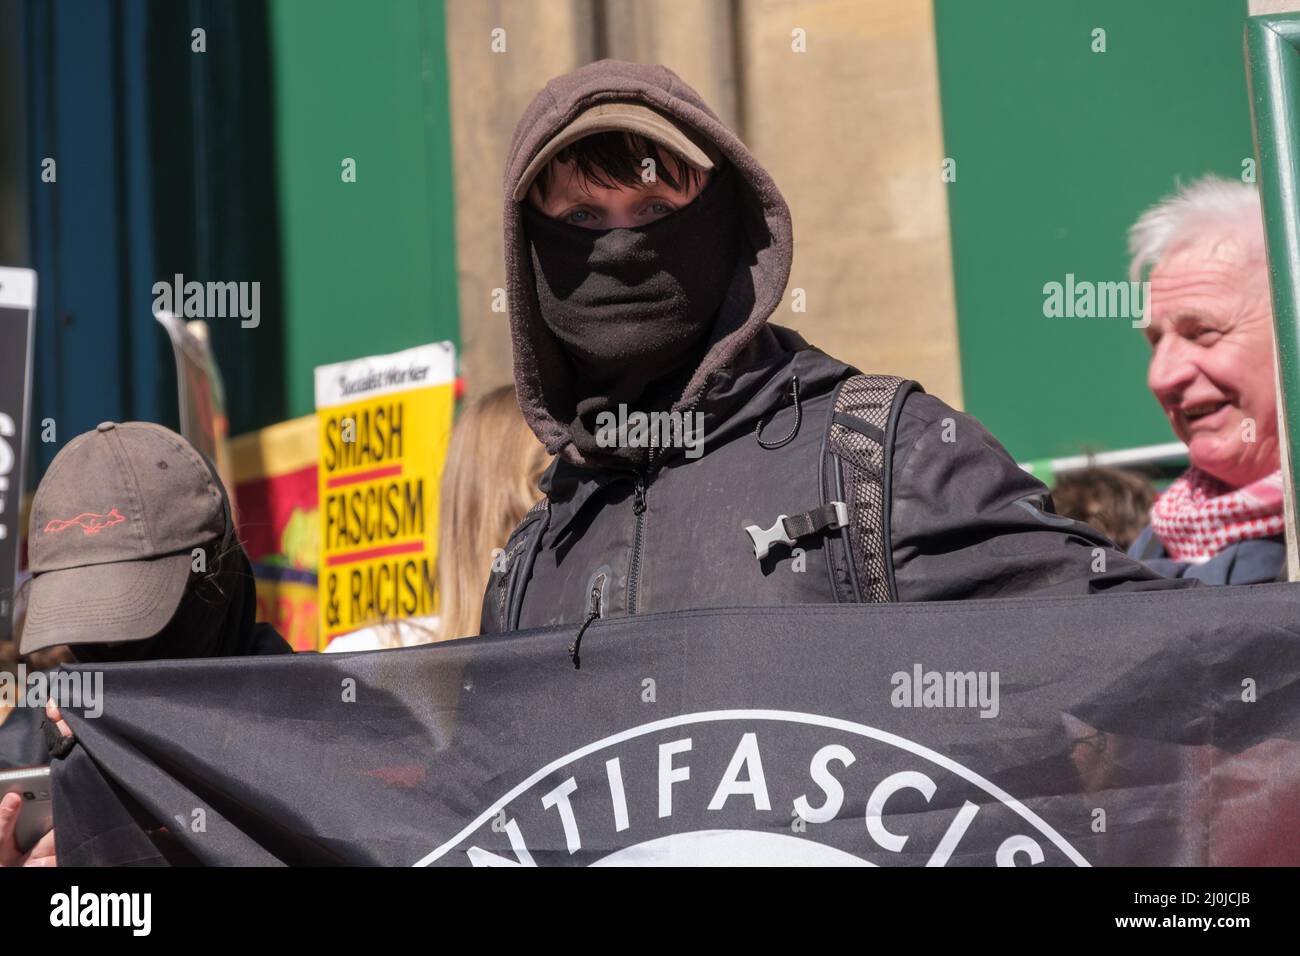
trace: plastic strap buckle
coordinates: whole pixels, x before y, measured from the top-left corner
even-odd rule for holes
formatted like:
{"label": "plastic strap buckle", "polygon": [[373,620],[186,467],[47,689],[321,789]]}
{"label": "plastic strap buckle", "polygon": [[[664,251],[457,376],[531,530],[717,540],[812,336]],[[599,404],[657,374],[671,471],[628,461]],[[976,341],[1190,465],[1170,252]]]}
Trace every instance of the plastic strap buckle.
{"label": "plastic strap buckle", "polygon": [[764,529],[756,525],[750,525],[745,528],[752,541],[757,559],[761,560],[767,556],[772,545],[779,544],[794,545],[798,539],[814,533],[842,528],[849,524],[847,503],[840,501],[832,501],[816,509],[792,516],[781,514],[770,528]]}

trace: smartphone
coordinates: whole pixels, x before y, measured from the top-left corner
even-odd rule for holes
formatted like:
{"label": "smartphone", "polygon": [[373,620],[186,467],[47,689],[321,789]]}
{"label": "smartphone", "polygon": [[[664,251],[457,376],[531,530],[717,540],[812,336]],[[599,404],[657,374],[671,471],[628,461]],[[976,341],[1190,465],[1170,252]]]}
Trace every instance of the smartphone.
{"label": "smartphone", "polygon": [[12,792],[19,793],[23,799],[15,833],[18,849],[24,852],[31,849],[41,837],[52,829],[52,796],[50,767],[46,765],[0,771],[0,796]]}

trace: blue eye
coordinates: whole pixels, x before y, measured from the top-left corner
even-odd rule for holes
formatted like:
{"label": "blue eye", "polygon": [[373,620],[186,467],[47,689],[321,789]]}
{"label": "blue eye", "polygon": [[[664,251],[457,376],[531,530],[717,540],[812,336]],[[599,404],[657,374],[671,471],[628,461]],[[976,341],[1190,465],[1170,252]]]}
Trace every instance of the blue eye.
{"label": "blue eye", "polygon": [[594,219],[588,211],[579,209],[572,211],[565,216],[563,220],[569,223],[580,225],[588,223]]}

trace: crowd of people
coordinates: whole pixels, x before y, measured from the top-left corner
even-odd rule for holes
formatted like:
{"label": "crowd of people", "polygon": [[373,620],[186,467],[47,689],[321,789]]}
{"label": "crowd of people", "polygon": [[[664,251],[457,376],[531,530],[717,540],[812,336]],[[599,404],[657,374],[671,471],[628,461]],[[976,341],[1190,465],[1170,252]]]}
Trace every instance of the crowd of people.
{"label": "crowd of people", "polygon": [[[1101,468],[1063,475],[1052,492],[1020,467],[981,424],[905,379],[862,372],[810,346],[797,332],[769,321],[785,297],[793,250],[791,215],[773,178],[693,90],[664,68],[603,60],[551,81],[520,120],[507,163],[505,241],[515,381],[464,405],[453,435],[441,488],[436,619],[387,622],[334,640],[329,651],[369,651],[544,626],[571,627],[575,666],[584,629],[600,618],[709,606],[952,600],[1025,595],[1062,595],[1285,580],[1283,500],[1267,270],[1259,195],[1248,185],[1209,178],[1180,190],[1141,215],[1130,233],[1133,275],[1150,277],[1148,386],[1187,449],[1190,467],[1163,491],[1130,472]],[[268,626],[254,621],[253,579],[225,490],[211,465],[186,440],[154,424],[106,423],[63,447],[36,490],[28,535],[30,571],[16,649],[29,666],[288,653],[291,648]],[[0,762],[36,763],[46,751],[35,714],[0,711]],[[32,848],[17,848],[13,831],[18,799],[0,802],[0,865],[56,863],[53,832]],[[629,425],[637,413],[702,424],[704,455]],[[54,707],[45,715],[58,738],[69,731]]]}

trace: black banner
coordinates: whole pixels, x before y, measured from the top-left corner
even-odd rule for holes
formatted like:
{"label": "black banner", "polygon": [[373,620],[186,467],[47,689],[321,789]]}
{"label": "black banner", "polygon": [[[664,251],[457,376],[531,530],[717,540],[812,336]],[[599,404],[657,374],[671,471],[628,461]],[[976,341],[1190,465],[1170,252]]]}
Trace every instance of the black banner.
{"label": "black banner", "polygon": [[55,765],[55,826],[61,865],[197,861],[208,864],[535,865],[749,863],[891,865],[1258,865],[1300,863],[1300,589],[1291,584],[1086,597],[886,606],[813,606],[695,611],[598,622],[583,637],[580,671],[571,663],[567,627],[385,652],[106,666],[102,715],[92,720],[66,709],[80,744]]}

